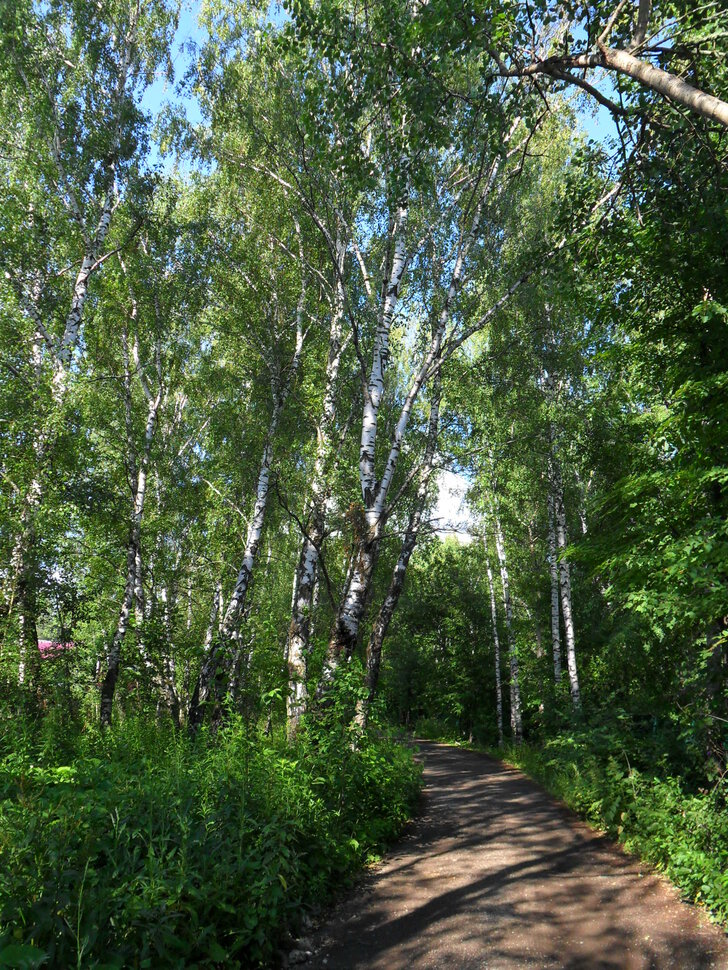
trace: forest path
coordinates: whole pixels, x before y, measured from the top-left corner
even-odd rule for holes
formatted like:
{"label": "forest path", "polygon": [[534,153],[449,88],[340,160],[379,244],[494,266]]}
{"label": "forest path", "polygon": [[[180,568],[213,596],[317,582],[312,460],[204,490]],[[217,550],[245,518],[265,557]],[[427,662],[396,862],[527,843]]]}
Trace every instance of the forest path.
{"label": "forest path", "polygon": [[682,902],[676,890],[664,878],[652,873],[588,827],[519,772],[481,754],[429,742],[418,742],[426,766],[422,812],[382,863],[343,900],[313,940],[314,954],[305,967],[332,970],[420,968],[509,970],[513,968],[561,968],[591,970],[728,968],[728,938],[696,909]]}

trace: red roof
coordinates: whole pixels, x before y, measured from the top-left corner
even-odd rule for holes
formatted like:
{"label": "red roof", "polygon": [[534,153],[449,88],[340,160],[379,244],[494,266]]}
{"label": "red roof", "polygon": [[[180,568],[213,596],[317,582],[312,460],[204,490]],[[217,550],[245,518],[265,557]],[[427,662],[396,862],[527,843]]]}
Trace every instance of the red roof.
{"label": "red roof", "polygon": [[42,656],[50,656],[67,649],[71,649],[75,646],[73,642],[63,642],[47,640],[38,640],[38,648]]}

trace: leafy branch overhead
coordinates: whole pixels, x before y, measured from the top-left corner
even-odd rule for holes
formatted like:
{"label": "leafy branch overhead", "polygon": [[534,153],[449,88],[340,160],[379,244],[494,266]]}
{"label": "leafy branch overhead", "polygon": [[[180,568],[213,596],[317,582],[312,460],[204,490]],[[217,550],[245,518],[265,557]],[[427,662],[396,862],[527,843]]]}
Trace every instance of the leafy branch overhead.
{"label": "leafy branch overhead", "polygon": [[[723,917],[728,705],[727,364],[728,12],[718,0],[628,0],[582,3],[541,0],[290,0],[285,5],[211,0],[187,8],[171,0],[19,0],[0,7],[0,872],[0,965],[268,966],[305,912],[397,834],[416,800],[419,773],[390,728],[502,747],[593,819],[667,869],[685,890]],[[710,839],[666,820],[658,805],[665,797],[682,819],[709,818]]]}

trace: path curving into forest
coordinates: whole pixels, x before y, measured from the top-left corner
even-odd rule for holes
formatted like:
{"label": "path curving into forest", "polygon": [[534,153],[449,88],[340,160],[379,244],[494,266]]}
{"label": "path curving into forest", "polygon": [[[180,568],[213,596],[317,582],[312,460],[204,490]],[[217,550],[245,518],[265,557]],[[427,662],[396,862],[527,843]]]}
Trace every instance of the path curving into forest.
{"label": "path curving into forest", "polygon": [[395,970],[411,968],[514,970],[518,968],[566,968],[570,970],[620,970],[638,968],[697,970],[728,969],[728,938],[697,909],[682,902],[676,890],[663,878],[650,872],[593,831],[521,773],[479,753],[428,742],[418,742],[426,764],[422,813],[381,865],[342,901],[313,941],[314,954],[305,967],[320,970]]}

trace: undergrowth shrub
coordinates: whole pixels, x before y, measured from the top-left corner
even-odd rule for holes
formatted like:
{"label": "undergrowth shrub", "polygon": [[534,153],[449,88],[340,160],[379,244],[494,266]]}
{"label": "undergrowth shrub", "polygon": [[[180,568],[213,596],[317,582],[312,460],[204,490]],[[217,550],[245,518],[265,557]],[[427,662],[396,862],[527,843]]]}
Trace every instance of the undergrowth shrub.
{"label": "undergrowth shrub", "polygon": [[583,730],[548,740],[540,747],[524,745],[499,750],[497,754],[538,780],[550,791],[593,824],[604,830],[667,874],[691,901],[703,903],[720,922],[728,924],[728,778],[719,778],[710,785],[691,791],[685,779],[666,773],[667,765],[655,761],[651,770],[643,758],[637,768],[624,740],[615,732]]}
{"label": "undergrowth shrub", "polygon": [[420,717],[415,722],[412,729],[412,733],[415,738],[419,738],[426,740],[440,741],[446,743],[459,743],[463,741],[462,733],[446,722],[440,719],[432,717]]}
{"label": "undergrowth shrub", "polygon": [[16,736],[0,747],[0,967],[250,967],[271,965],[286,928],[295,928],[303,911],[325,898],[384,843],[396,835],[408,817],[419,790],[420,770],[409,751],[381,732],[363,737],[355,749],[345,729],[325,735],[319,726],[291,747],[233,721],[213,739],[205,736],[192,740],[139,721],[125,723],[103,735],[86,729],[60,747],[66,763],[55,758],[46,732]]}

